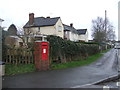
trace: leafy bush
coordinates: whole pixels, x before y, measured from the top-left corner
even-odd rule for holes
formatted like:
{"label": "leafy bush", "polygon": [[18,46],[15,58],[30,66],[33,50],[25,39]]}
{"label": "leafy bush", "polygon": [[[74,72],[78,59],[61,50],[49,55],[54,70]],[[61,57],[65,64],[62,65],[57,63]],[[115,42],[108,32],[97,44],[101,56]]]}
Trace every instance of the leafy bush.
{"label": "leafy bush", "polygon": [[47,37],[47,39],[50,43],[50,56],[51,62],[61,63],[65,63],[65,62],[77,60],[78,57],[85,58],[91,55],[98,53],[100,50],[99,51],[99,46],[96,44],[86,44],[76,43],[71,41],[65,40],[57,36],[53,36],[51,35]]}

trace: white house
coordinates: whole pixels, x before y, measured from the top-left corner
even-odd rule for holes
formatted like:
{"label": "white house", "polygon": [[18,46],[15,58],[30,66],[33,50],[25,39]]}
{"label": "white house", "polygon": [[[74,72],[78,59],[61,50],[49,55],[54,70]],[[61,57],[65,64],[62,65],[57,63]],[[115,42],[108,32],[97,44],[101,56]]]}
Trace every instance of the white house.
{"label": "white house", "polygon": [[78,29],[77,31],[79,36],[78,40],[79,38],[79,41],[83,41],[88,42],[88,33],[87,29]]}
{"label": "white house", "polygon": [[50,35],[61,36],[59,37],[64,38],[64,28],[60,17],[56,17],[52,18],[48,17],[44,18],[46,17],[34,17],[34,13],[30,13],[29,16],[29,20],[23,28],[24,28],[25,35],[26,34],[41,35]]}
{"label": "white house", "polygon": [[83,41],[88,42],[88,33],[87,29],[75,29],[73,26],[73,24],[70,24],[70,26],[64,24],[64,39],[65,39],[73,41]]}
{"label": "white house", "polygon": [[64,39],[74,41],[78,41],[79,40],[78,37],[78,33],[76,29],[74,28],[72,23],[71,22],[70,26],[63,24],[64,26]]}
{"label": "white house", "polygon": [[[24,33],[28,35],[45,35],[43,36],[49,35],[53,35],[61,37],[61,38],[73,41],[81,41],[79,40],[86,41],[87,43],[88,39],[88,34],[87,29],[84,30],[80,29],[78,30],[74,28],[72,23],[69,25],[71,26],[63,24],[60,17],[56,17],[52,18],[48,17],[44,18],[46,17],[34,17],[34,13],[30,13],[29,16],[29,21],[25,24],[23,28],[24,28]],[[80,33],[83,32],[85,33]]]}

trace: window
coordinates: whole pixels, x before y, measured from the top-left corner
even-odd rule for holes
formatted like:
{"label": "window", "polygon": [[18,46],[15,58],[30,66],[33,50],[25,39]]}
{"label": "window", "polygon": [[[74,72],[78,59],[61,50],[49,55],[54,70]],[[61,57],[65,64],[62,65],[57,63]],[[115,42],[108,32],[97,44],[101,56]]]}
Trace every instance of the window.
{"label": "window", "polygon": [[68,33],[66,30],[65,32],[66,36]]}
{"label": "window", "polygon": [[62,29],[62,27],[60,26],[58,26],[58,31],[61,31]]}

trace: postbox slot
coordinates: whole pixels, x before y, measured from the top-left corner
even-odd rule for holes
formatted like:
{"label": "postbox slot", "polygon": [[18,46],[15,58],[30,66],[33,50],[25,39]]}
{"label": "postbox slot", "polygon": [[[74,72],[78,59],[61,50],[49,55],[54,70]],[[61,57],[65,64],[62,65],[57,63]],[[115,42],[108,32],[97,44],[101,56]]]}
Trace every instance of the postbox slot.
{"label": "postbox slot", "polygon": [[44,46],[48,46],[46,45],[41,45]]}

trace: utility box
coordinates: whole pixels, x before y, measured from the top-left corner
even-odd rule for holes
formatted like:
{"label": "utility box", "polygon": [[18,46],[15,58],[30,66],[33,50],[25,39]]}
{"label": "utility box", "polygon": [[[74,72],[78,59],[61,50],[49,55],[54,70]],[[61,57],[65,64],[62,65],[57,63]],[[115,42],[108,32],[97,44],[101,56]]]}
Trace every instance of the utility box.
{"label": "utility box", "polygon": [[4,76],[5,74],[5,62],[0,61],[0,76]]}
{"label": "utility box", "polygon": [[45,41],[35,41],[34,55],[35,65],[36,69],[40,71],[43,70],[48,70],[49,68],[49,42]]}

